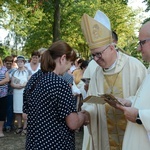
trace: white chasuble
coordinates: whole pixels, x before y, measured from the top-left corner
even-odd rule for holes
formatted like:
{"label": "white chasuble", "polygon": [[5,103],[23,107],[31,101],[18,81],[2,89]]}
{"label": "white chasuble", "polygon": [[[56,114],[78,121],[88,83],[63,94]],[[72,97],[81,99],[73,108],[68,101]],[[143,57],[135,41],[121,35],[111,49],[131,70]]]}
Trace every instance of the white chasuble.
{"label": "white chasuble", "polygon": [[143,82],[143,83],[137,92],[135,97],[133,97],[133,102],[132,106],[139,109],[139,115],[142,122],[142,125],[136,124],[138,123],[133,123],[129,121],[128,122],[126,130],[124,137],[123,148],[123,150],[150,150],[150,75],[149,73]]}
{"label": "white chasuble", "polygon": [[[105,72],[103,71],[101,67],[98,66],[91,79],[89,86],[88,95],[93,95],[97,96],[99,94],[104,94],[106,90],[108,93],[108,91],[113,92],[114,96],[118,96],[118,94],[114,91],[118,91],[118,88],[120,88],[120,97],[122,97],[126,98],[130,96],[134,96],[137,90],[141,84],[144,78],[147,73],[147,71],[143,64],[141,62],[134,58],[126,55],[120,52],[118,52],[118,59],[115,68],[109,71]],[[122,132],[121,137],[116,137],[120,136],[120,133],[116,135],[116,130],[114,130],[117,126],[118,125],[109,126],[109,120],[107,114],[107,109],[105,109],[105,105],[97,104],[84,103],[82,107],[83,111],[84,109],[86,110],[90,113],[90,117],[91,121],[89,125],[84,127],[84,136],[83,141],[82,150],[120,150],[120,143],[122,143],[117,141],[122,141],[123,134],[123,130],[118,129],[119,132]],[[113,80],[117,79],[116,80],[117,85],[116,86],[114,82],[114,88],[113,86],[112,88],[113,84],[109,83],[109,85],[107,85],[106,80],[106,76],[112,76]],[[112,121],[113,116],[115,115],[110,113],[109,116]],[[114,135],[117,136],[113,137],[113,131],[115,131]],[[118,74],[118,78],[116,75],[114,74]],[[108,128],[110,131],[112,132],[108,132]],[[112,127],[113,127],[113,130],[111,130]],[[115,143],[119,143],[118,145]],[[111,77],[107,80],[108,81]],[[106,87],[108,86],[109,88]]]}

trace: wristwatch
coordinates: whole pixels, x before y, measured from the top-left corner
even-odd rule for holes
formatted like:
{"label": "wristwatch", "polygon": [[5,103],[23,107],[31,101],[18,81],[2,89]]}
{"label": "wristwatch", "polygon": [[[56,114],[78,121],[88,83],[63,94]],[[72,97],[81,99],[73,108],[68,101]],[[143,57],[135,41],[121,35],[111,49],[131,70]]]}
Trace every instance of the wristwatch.
{"label": "wristwatch", "polygon": [[139,112],[137,115],[136,122],[137,124],[141,125],[142,123],[142,122],[139,116]]}

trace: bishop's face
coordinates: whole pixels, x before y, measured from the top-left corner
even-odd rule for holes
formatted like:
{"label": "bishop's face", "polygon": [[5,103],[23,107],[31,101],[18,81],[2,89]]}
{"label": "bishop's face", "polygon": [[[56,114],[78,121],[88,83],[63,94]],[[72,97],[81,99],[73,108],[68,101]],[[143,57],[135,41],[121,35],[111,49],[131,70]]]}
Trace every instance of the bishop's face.
{"label": "bishop's face", "polygon": [[94,49],[91,50],[91,54],[93,58],[97,63],[97,64],[103,68],[108,68],[112,65],[114,61],[113,62],[114,57],[113,54],[114,56],[115,47],[114,49],[111,45],[108,45]]}

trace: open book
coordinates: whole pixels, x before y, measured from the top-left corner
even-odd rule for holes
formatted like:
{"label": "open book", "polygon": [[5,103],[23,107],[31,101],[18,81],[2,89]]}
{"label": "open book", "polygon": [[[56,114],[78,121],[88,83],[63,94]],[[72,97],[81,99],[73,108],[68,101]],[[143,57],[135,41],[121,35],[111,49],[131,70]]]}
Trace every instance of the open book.
{"label": "open book", "polygon": [[19,79],[15,77],[14,78],[14,83],[16,84],[20,84],[20,79]]}
{"label": "open book", "polygon": [[118,99],[116,99],[113,95],[109,94],[98,94],[98,96],[89,96],[82,101],[85,103],[90,103],[99,104],[112,103],[109,105],[114,105],[119,104],[123,106],[124,106],[120,101],[119,103]]}

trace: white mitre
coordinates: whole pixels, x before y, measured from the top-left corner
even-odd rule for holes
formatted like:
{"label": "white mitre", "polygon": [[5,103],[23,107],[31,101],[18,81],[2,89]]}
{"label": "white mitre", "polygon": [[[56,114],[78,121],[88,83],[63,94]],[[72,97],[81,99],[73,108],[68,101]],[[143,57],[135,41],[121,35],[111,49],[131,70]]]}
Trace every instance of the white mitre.
{"label": "white mitre", "polygon": [[98,10],[96,13],[94,18],[91,17],[86,14],[83,15],[81,19],[81,27],[84,35],[88,44],[90,49],[93,49],[101,47],[109,44],[112,43],[112,34],[110,22],[108,17],[102,12]]}

